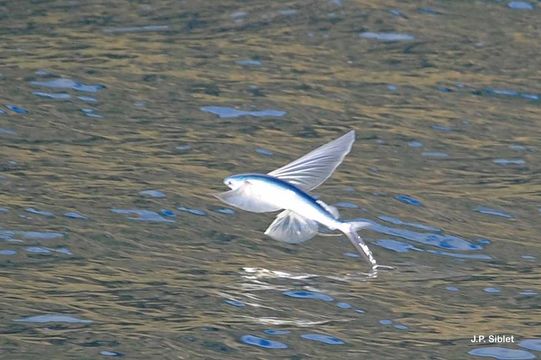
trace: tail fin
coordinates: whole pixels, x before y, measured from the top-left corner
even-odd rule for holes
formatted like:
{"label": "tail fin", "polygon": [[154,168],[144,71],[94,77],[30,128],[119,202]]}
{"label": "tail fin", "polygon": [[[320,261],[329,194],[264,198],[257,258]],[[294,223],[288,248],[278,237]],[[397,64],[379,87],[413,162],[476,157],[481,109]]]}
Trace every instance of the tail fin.
{"label": "tail fin", "polygon": [[371,224],[367,222],[350,222],[344,223],[345,227],[342,230],[355,247],[359,252],[371,265],[373,269],[377,268],[377,263],[371,251],[366,244],[362,238],[358,235],[356,231],[366,227],[370,226]]}

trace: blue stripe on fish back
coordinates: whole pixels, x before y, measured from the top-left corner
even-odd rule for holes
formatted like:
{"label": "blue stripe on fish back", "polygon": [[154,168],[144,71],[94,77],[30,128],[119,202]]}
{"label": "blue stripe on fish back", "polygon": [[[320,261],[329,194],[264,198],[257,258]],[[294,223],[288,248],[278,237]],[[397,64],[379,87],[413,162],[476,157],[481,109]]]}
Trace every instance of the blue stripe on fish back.
{"label": "blue stripe on fish back", "polygon": [[306,200],[313,203],[316,206],[331,217],[334,218],[334,216],[328,212],[325,208],[320,205],[314,197],[290,183],[281,179],[264,174],[254,173],[247,173],[243,174],[239,174],[231,176],[243,180],[248,180],[251,178],[259,179],[264,181],[268,181],[272,183],[276,183],[294,192],[301,197]]}

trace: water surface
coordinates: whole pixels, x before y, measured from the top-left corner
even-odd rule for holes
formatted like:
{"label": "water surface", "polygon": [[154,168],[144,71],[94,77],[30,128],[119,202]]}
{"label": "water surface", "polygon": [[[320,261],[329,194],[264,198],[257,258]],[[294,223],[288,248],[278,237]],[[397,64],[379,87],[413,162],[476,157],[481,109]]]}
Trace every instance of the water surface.
{"label": "water surface", "polygon": [[[539,358],[541,273],[540,97],[539,64],[539,1],[327,1],[218,1],[88,2],[58,0],[7,2],[1,5],[0,188],[0,357],[10,359],[79,359],[121,356],[132,359],[374,358],[415,359]],[[320,236],[302,245],[280,244],[262,235],[274,215],[249,213],[225,207],[210,194],[224,190],[223,177],[247,171],[267,172],[352,129],[357,131],[357,142],[337,173],[314,193],[327,203],[338,205],[343,218],[371,220],[373,228],[361,231],[380,263],[397,267],[368,279],[366,266],[344,237]],[[516,343],[471,344],[472,335],[514,334]]]}

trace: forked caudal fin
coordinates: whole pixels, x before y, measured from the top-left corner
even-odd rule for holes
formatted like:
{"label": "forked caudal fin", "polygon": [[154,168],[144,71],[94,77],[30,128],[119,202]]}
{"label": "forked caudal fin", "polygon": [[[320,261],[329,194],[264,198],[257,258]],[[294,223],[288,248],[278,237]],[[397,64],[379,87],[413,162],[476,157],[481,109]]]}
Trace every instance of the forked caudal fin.
{"label": "forked caudal fin", "polygon": [[378,267],[377,263],[371,251],[368,247],[364,241],[357,233],[357,231],[363,228],[370,226],[370,223],[366,222],[348,222],[343,224],[345,225],[343,229],[341,229],[348,238],[359,252],[370,264],[373,270]]}

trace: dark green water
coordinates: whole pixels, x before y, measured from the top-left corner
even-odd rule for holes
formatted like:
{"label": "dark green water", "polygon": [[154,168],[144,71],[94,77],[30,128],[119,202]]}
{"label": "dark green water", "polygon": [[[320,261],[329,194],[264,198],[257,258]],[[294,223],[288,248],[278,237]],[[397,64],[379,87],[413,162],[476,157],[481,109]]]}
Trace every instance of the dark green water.
{"label": "dark green water", "polygon": [[[100,359],[122,354],[127,359],[474,359],[483,351],[498,359],[529,359],[541,356],[540,270],[541,168],[540,2],[530,1],[532,9],[502,1],[221,1],[21,1],[0,3],[0,359]],[[209,194],[226,190],[221,180],[232,173],[271,171],[351,129],[357,130],[357,143],[333,177],[315,192],[326,202],[340,204],[343,219],[368,218],[375,226],[362,232],[380,263],[397,267],[368,280],[367,267],[344,237],[319,237],[298,246],[279,243],[262,235],[274,216],[227,210]],[[268,112],[224,119],[209,111],[209,106]],[[473,335],[514,335],[514,343],[470,343]]]}

